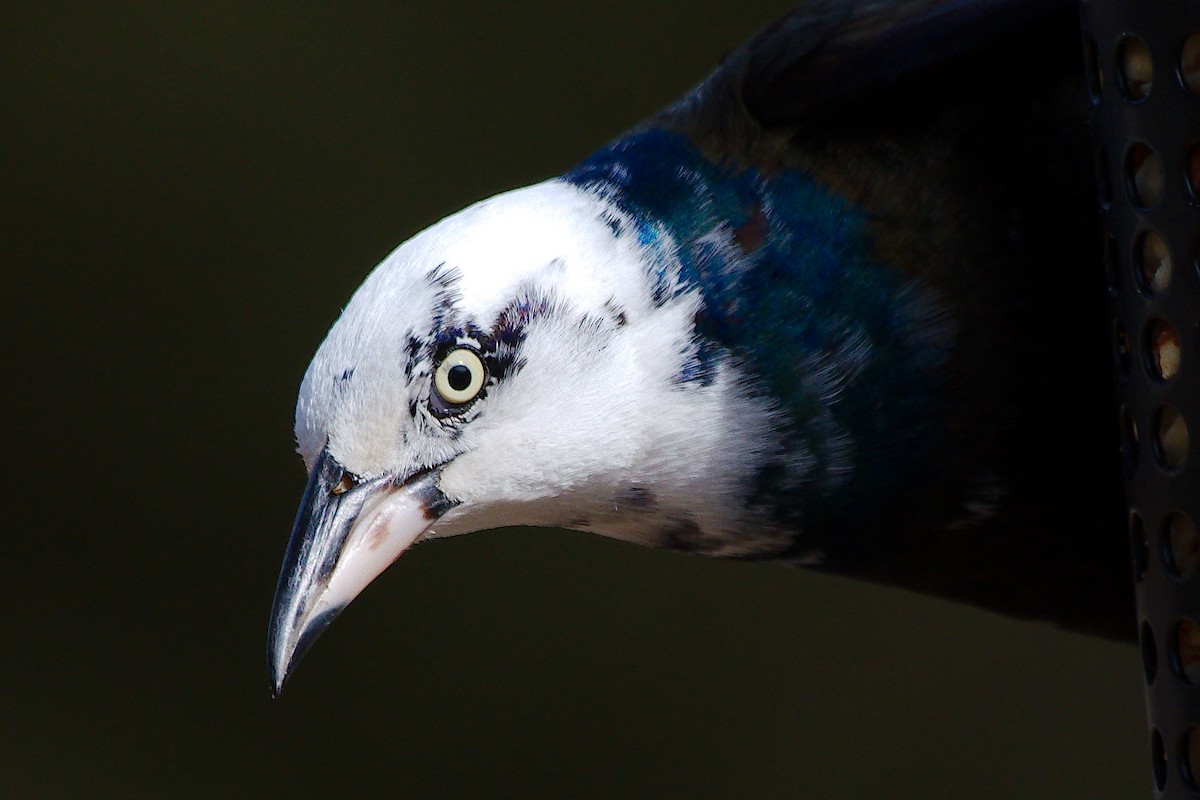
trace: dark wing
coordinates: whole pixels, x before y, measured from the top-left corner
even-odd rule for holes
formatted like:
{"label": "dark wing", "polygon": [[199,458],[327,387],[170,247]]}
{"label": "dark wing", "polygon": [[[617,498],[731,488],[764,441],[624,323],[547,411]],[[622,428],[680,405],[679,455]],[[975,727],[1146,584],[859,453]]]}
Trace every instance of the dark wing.
{"label": "dark wing", "polygon": [[756,124],[768,126],[809,121],[866,101],[955,59],[1002,41],[1049,18],[1075,14],[1075,0],[897,0],[878,2],[851,0],[810,0],[772,23],[731,52],[714,73],[681,101],[652,122],[680,129],[705,130],[728,127],[731,121],[729,102],[737,104]]}
{"label": "dark wing", "polygon": [[764,123],[792,121],[877,94],[943,62],[1001,40],[1047,16],[1075,8],[1075,0],[912,0],[908,2],[857,2],[842,0],[826,0],[804,4],[758,33],[734,54],[734,60],[744,60],[743,93],[745,105],[753,116]]}
{"label": "dark wing", "polygon": [[[1102,284],[1082,57],[1074,0],[976,0],[889,2],[818,0],[804,4],[736,48],[712,74],[685,98],[646,124],[684,132],[711,161],[772,176],[788,170],[803,173],[868,216],[876,257],[933,292],[954,316],[957,340],[947,369],[946,442],[925,494],[914,493],[910,509],[887,508],[877,525],[829,526],[815,535],[832,571],[1123,637],[1134,631],[1121,500],[1121,471],[1112,424],[1112,368],[1104,333],[1110,326]],[[991,476],[1001,498],[987,519],[963,521],[962,510],[981,507],[976,480]]]}

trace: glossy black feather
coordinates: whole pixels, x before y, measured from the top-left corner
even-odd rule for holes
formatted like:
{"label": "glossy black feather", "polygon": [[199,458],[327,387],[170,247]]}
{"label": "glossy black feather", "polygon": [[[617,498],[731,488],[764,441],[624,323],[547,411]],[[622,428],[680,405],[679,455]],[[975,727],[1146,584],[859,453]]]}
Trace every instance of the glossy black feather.
{"label": "glossy black feather", "polygon": [[[1078,30],[1071,3],[990,2],[806,3],[731,53],[720,68],[684,100],[641,126],[684,133],[712,162],[769,175],[798,170],[869,214],[878,259],[935,290],[951,307],[959,334],[946,376],[945,446],[921,490],[876,509],[868,519],[808,518],[830,570],[1113,636],[1131,636],[1134,628],[1107,329]],[[985,503],[998,509],[973,521],[969,512]]]}

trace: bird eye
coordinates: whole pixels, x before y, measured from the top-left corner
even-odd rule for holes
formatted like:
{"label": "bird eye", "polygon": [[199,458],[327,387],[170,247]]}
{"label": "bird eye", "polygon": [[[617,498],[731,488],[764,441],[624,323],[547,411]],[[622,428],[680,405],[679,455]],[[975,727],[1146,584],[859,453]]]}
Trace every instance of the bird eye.
{"label": "bird eye", "polygon": [[458,348],[447,354],[437,367],[434,378],[434,386],[437,393],[442,400],[451,405],[463,405],[475,399],[482,390],[486,374],[485,366],[477,353],[467,348]]}

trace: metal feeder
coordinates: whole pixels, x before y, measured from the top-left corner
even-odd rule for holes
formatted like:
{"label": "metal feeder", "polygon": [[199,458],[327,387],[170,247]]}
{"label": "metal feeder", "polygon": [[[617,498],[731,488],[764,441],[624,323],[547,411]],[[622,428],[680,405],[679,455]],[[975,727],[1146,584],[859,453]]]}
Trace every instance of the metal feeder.
{"label": "metal feeder", "polygon": [[1200,798],[1200,536],[1200,443],[1192,454],[1190,437],[1200,434],[1200,209],[1200,0],[1082,0],[1083,40],[1100,195],[1106,269],[1113,316],[1110,334],[1115,355],[1127,505],[1149,726],[1147,732],[1155,791],[1162,798]]}

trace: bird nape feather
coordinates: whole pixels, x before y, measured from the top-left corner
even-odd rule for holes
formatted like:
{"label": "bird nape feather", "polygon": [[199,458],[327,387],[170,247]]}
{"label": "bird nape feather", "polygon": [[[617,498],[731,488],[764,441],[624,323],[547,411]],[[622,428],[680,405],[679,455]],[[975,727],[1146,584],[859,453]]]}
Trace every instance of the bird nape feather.
{"label": "bird nape feather", "polygon": [[314,357],[302,384],[296,411],[296,437],[310,476],[280,577],[268,636],[276,692],[311,641],[353,597],[415,541],[510,525],[564,527],[699,554],[790,563],[923,592],[1104,635],[1126,638],[1134,632],[1108,353],[1103,343],[1106,321],[1075,4],[1014,1],[824,2],[804,4],[739,47],[696,89],[557,178],[483,201],[438,223],[397,248],[362,284]]}

